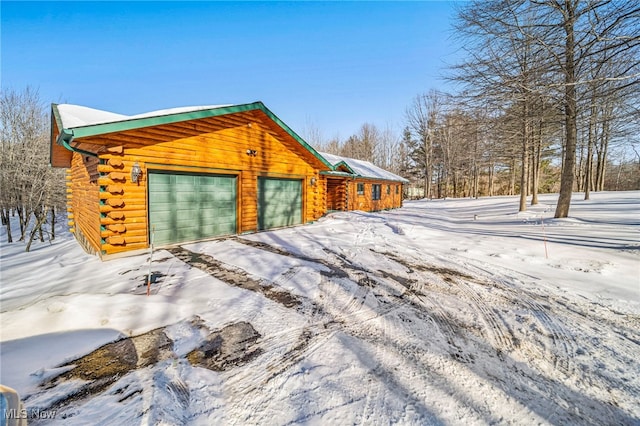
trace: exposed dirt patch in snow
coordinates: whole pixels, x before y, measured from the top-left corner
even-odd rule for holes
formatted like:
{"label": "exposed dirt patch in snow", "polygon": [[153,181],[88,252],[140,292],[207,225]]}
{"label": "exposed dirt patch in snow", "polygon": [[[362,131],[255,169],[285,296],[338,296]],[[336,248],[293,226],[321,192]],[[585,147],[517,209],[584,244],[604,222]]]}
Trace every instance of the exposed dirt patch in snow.
{"label": "exposed dirt patch in snow", "polygon": [[[134,371],[155,365],[166,360],[176,360],[179,356],[173,351],[174,341],[166,334],[167,326],[137,336],[129,337],[107,344],[80,358],[58,367],[63,373],[44,381],[40,386],[42,391],[27,398],[25,402],[42,410],[64,411],[66,407],[83,402],[103,392],[121,378]],[[261,354],[262,350],[256,343],[260,336],[250,323],[241,322],[228,325],[221,329],[210,332],[200,318],[196,317],[186,324],[197,332],[204,332],[207,336],[199,341],[199,345],[184,357],[194,366],[206,368],[213,371],[223,371],[246,364]],[[173,382],[169,384],[175,396],[188,406],[189,392],[187,384]],[[63,398],[51,401],[41,397],[50,389],[75,386],[74,390],[63,394]],[[121,403],[137,394],[139,390],[122,395],[117,401]],[[118,389],[115,394],[123,394],[126,389]]]}
{"label": "exposed dirt patch in snow", "polygon": [[272,285],[259,280],[254,279],[245,272],[231,267],[205,254],[193,252],[182,247],[175,247],[168,250],[172,255],[193,267],[197,268],[226,283],[262,294],[268,298],[282,304],[286,307],[292,307],[299,306],[301,302],[296,296],[282,290],[276,288]]}
{"label": "exposed dirt patch in snow", "polygon": [[295,253],[295,254],[281,248],[261,242],[246,239],[238,237],[230,237],[229,239],[236,242],[268,252],[284,256],[291,257],[321,265],[328,269],[328,272],[320,269],[320,273],[326,276],[343,278],[348,276],[343,270],[331,262],[323,259],[306,256],[300,253]]}
{"label": "exposed dirt patch in snow", "polygon": [[[105,345],[82,357],[60,366],[64,373],[47,380],[39,386],[46,391],[57,386],[68,386],[68,382],[75,384],[76,388],[61,399],[45,402],[48,406],[39,408],[51,410],[56,410],[99,394],[132,370],[147,367],[171,356],[172,341],[165,335],[163,327],[138,336],[128,337]],[[42,395],[36,394],[25,400],[33,405],[38,403],[32,400],[38,401]]]}
{"label": "exposed dirt patch in snow", "polygon": [[261,335],[254,329],[252,325],[246,322],[241,322],[229,325],[218,331],[215,331],[209,334],[198,348],[188,353],[187,358],[192,365],[207,368],[214,371],[224,371],[232,367],[245,364],[255,358],[262,353],[262,349],[255,345]]}

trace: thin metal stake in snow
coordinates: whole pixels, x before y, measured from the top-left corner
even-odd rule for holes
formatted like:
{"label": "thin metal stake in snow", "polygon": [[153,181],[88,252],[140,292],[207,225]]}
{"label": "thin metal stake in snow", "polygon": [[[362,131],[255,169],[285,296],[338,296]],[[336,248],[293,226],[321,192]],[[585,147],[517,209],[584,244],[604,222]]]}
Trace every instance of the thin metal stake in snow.
{"label": "thin metal stake in snow", "polygon": [[151,236],[150,241],[150,252],[148,269],[147,290],[147,296],[151,295],[150,294],[150,288],[152,276],[151,267],[153,252],[153,246],[155,230],[155,224],[152,228]]}
{"label": "thin metal stake in snow", "polygon": [[541,221],[543,236],[544,245],[545,249],[545,258],[548,259],[548,254],[546,237],[544,225],[543,215],[541,213]]}

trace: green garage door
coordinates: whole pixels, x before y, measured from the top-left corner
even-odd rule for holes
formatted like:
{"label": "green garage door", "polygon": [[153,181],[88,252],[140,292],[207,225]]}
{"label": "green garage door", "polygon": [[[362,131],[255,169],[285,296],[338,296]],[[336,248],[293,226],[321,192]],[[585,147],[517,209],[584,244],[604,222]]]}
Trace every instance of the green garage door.
{"label": "green garage door", "polygon": [[293,225],[302,223],[302,180],[266,178],[258,178],[258,224],[260,230]]}
{"label": "green garage door", "polygon": [[150,230],[154,229],[154,244],[158,245],[192,241],[223,235],[236,234],[236,176],[199,175],[152,172],[149,175],[149,210]]}

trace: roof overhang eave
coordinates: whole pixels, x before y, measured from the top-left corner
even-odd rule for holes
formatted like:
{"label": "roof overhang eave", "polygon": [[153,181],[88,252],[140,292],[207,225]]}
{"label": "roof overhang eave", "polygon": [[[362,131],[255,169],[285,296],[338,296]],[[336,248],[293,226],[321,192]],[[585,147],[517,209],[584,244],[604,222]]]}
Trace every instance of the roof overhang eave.
{"label": "roof overhang eave", "polygon": [[321,171],[320,173],[321,175],[332,176],[351,178],[355,177],[355,175],[351,173],[337,171],[333,170],[328,170],[330,171]]}
{"label": "roof overhang eave", "polygon": [[268,109],[263,103],[257,102],[213,108],[149,117],[134,118],[115,122],[94,124],[85,126],[80,126],[64,129],[57,106],[53,106],[54,115],[61,133],[57,140],[58,143],[68,149],[77,150],[69,145],[72,139],[76,139],[142,128],[147,127],[213,117],[255,110],[260,110],[265,114],[288,134],[299,143],[327,168],[332,170],[332,165],[287,125]]}
{"label": "roof overhang eave", "polygon": [[155,116],[135,118],[125,120],[74,127],[70,128],[73,132],[75,139],[81,138],[142,128],[191,120],[213,117],[259,109],[262,104],[258,102],[253,103],[213,108]]}
{"label": "roof overhang eave", "polygon": [[70,145],[74,138],[74,132],[67,129],[62,129],[56,141],[57,144],[62,146],[70,151],[79,153],[84,155],[88,155],[94,157],[98,157],[98,154],[93,152],[87,151]]}
{"label": "roof overhang eave", "polygon": [[376,181],[393,182],[405,184],[409,182],[408,180],[402,178],[398,179],[387,178],[381,177],[367,176],[359,175],[355,173],[351,173],[343,172],[333,170],[331,171],[324,171],[319,173],[322,175],[328,176],[343,177],[353,179],[363,179],[372,181]]}

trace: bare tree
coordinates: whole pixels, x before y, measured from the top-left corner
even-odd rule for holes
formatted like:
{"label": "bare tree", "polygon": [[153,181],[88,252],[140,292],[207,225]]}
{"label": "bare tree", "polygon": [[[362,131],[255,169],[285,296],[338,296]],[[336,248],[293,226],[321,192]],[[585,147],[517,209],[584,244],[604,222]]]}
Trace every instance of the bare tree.
{"label": "bare tree", "polygon": [[433,164],[434,150],[434,143],[438,129],[438,122],[441,118],[441,111],[444,95],[438,91],[432,90],[426,94],[420,95],[415,97],[412,104],[406,111],[406,117],[408,124],[415,137],[413,140],[415,144],[410,149],[410,154],[419,172],[424,180],[424,193],[427,198],[432,197]]}
{"label": "bare tree", "polygon": [[[30,250],[33,240],[38,236],[44,243],[44,234],[43,227],[46,223],[48,214],[53,208],[64,205],[64,184],[63,171],[49,167],[49,122],[47,112],[39,97],[38,91],[26,87],[25,91],[3,90],[0,96],[0,136],[1,140],[0,163],[0,207],[4,224],[7,228],[8,243],[13,241],[10,216],[15,213],[19,217],[21,240],[27,240],[26,251]],[[34,218],[34,226],[29,225]]]}
{"label": "bare tree", "polygon": [[308,116],[305,121],[305,124],[302,130],[302,135],[305,141],[315,148],[315,149],[323,151],[324,149],[325,141],[321,130]]}
{"label": "bare tree", "polygon": [[364,123],[361,127],[357,135],[353,135],[348,138],[341,147],[340,151],[340,155],[347,157],[358,159],[371,162],[375,162],[377,153],[379,151],[381,143],[381,136],[379,131],[375,125],[368,123]]}
{"label": "bare tree", "polygon": [[[579,110],[582,106],[580,102],[580,87],[594,82],[621,81],[624,87],[637,84],[640,76],[637,61],[628,63],[621,69],[609,69],[602,74],[602,58],[618,58],[629,55],[637,57],[637,50],[640,45],[640,7],[636,1],[612,1],[544,0],[531,3],[540,10],[540,27],[544,26],[547,30],[537,42],[546,50],[553,61],[550,65],[560,74],[564,76],[562,97],[565,122],[565,142],[560,191],[555,217],[560,218],[568,216],[574,183]],[[563,32],[561,36],[555,32],[554,28],[562,28]]]}
{"label": "bare tree", "polygon": [[[560,194],[555,216],[564,218],[568,215],[575,177],[578,136],[578,119],[584,106],[581,98],[587,91],[582,88],[589,83],[618,82],[618,89],[637,85],[639,76],[637,52],[640,41],[640,7],[635,1],[555,0],[497,0],[467,2],[459,11],[456,30],[462,38],[467,58],[454,68],[452,79],[463,83],[476,101],[503,102],[506,109],[520,117],[521,162],[520,209],[524,209],[529,177],[535,181],[537,171],[528,172],[529,163],[535,168],[542,149],[536,147],[536,132],[544,136],[547,123],[536,118],[536,104],[562,111],[564,129]],[[603,67],[605,63],[621,61],[624,65],[617,67]]]}
{"label": "bare tree", "polygon": [[534,43],[539,34],[535,23],[536,15],[527,2],[513,1],[474,2],[473,6],[460,10],[456,29],[466,44],[468,59],[454,68],[452,79],[463,83],[468,90],[472,101],[493,104],[501,103],[504,110],[517,125],[509,129],[519,147],[518,153],[520,158],[520,198],[519,211],[525,211],[531,175],[530,170],[532,154],[534,148],[534,131],[535,107],[540,95],[539,90],[546,84],[548,77],[545,71],[541,48]]}

